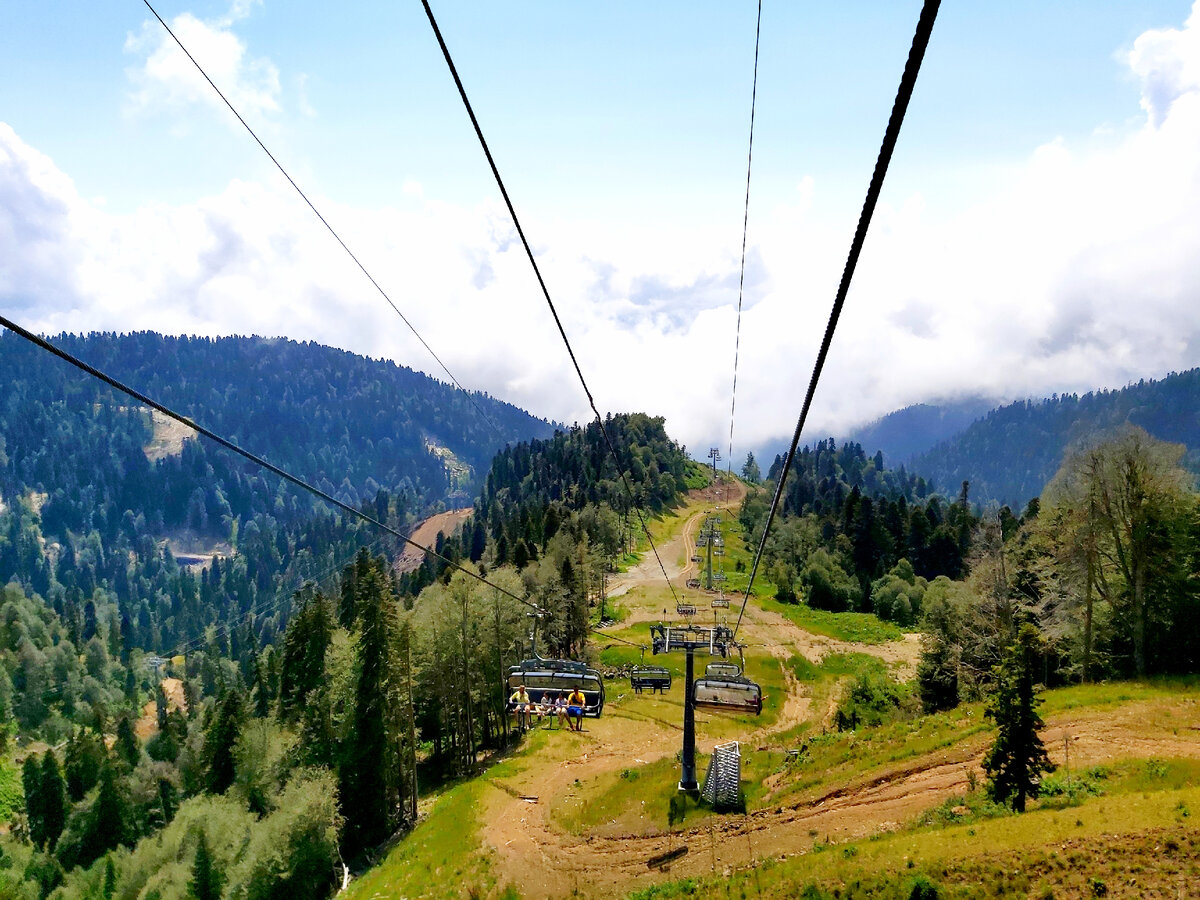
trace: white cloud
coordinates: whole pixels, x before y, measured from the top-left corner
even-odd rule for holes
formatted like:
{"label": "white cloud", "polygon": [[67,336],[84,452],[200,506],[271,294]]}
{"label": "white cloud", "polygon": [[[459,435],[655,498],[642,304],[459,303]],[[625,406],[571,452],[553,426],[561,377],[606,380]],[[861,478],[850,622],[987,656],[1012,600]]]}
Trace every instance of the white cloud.
{"label": "white cloud", "polygon": [[[1200,109],[1199,3],[1183,28],[1149,32],[1135,43],[1126,63],[1141,85],[1145,119],[1116,134],[1102,129],[1088,142],[1052,141],[1033,150],[951,218],[937,218],[919,196],[885,196],[875,218],[813,410],[813,431],[838,432],[910,402],[970,394],[1013,397],[1106,386],[1200,365]],[[234,182],[219,194],[182,206],[153,206],[116,216],[83,199],[53,163],[0,125],[0,306],[42,331],[145,328],[177,333],[256,333],[317,340],[442,373],[285,184]],[[576,353],[602,410],[642,409],[667,416],[671,433],[698,450],[727,440],[741,223],[702,223],[667,235],[653,223],[636,222],[617,230],[576,218],[524,222]],[[450,207],[410,182],[396,208],[355,209],[318,196],[314,200],[462,382],[565,422],[591,418],[535,279],[500,203]],[[786,202],[752,207],[734,451],[791,434],[834,294],[858,210],[832,222],[819,213],[820,175],[804,177]],[[258,89],[230,20],[198,25],[222,48],[229,81]],[[155,98],[201,99],[182,71],[155,76]],[[272,87],[258,107],[269,112],[279,93]]]}
{"label": "white cloud", "polygon": [[[251,57],[244,42],[233,31],[235,24],[248,16],[256,3],[252,0],[236,0],[224,16],[205,21],[185,11],[170,21],[170,28],[242,116],[259,119],[279,112],[281,91],[279,70],[269,59]],[[182,113],[197,105],[223,108],[223,103],[193,64],[157,20],[145,21],[139,32],[127,36],[125,50],[139,59],[138,65],[127,70],[132,86],[129,97],[129,110],[135,114],[160,113]]]}

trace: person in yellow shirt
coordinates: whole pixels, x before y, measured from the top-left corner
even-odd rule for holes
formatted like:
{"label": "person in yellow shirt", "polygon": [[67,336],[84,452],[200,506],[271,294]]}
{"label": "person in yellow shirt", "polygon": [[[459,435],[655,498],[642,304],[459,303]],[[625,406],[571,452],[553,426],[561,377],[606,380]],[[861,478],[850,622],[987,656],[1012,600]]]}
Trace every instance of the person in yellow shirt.
{"label": "person in yellow shirt", "polygon": [[568,719],[572,729],[576,731],[582,731],[582,719],[584,710],[586,706],[586,697],[577,685],[567,699],[567,709]]}
{"label": "person in yellow shirt", "polygon": [[509,702],[512,712],[516,715],[518,727],[523,730],[527,729],[529,725],[529,714],[532,707],[530,698],[524,684],[520,684],[510,697]]}

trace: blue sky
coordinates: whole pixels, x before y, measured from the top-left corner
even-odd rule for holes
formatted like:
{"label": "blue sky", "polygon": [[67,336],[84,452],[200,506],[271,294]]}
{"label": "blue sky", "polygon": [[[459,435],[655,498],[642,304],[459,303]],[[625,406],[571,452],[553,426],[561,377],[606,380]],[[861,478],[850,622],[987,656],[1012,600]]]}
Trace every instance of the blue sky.
{"label": "blue sky", "polygon": [[[813,420],[816,429],[839,431],[907,403],[973,393],[1008,398],[1122,383],[1200,364],[1195,207],[1200,185],[1200,20],[1188,2],[1018,2],[1001,5],[944,3]],[[666,413],[672,434],[703,447],[726,435],[756,6],[752,2],[533,4],[434,3],[434,9],[602,407]],[[317,339],[437,372],[391,313],[312,222],[247,136],[173,52],[142,3],[16,2],[6,3],[0,52],[0,308],[29,325],[51,331],[107,328],[222,333],[256,332]],[[344,5],[242,0],[158,7],[463,382],[560,420],[588,417],[481,156],[419,3]],[[763,16],[738,433],[754,446],[789,433],[917,19],[920,3],[766,4]]]}

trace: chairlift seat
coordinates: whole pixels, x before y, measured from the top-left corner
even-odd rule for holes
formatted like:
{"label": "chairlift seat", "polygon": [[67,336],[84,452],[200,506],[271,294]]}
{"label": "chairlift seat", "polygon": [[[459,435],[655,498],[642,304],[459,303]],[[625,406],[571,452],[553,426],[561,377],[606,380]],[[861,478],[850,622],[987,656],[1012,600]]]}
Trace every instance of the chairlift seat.
{"label": "chairlift seat", "polygon": [[693,687],[693,702],[695,707],[719,712],[761,714],[762,708],[762,693],[759,685],[746,677],[706,677],[695,680]]}
{"label": "chairlift seat", "polygon": [[509,667],[506,683],[509,696],[519,685],[524,684],[532,704],[544,706],[551,702],[561,693],[568,695],[578,687],[585,697],[584,716],[597,717],[601,715],[605,699],[603,676],[596,670],[588,667],[585,663],[573,660],[536,658],[523,661],[519,664]]}
{"label": "chairlift seat", "polygon": [[672,677],[670,672],[667,668],[659,666],[643,666],[639,665],[632,668],[630,676],[631,684],[636,693],[640,694],[645,688],[655,692],[662,693],[670,689],[672,682]]}

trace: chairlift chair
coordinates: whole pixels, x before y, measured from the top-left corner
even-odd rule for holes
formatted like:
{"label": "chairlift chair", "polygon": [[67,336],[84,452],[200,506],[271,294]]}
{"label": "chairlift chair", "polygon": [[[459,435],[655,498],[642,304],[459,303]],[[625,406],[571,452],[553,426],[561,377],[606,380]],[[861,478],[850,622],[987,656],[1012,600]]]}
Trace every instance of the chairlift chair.
{"label": "chairlift chair", "polygon": [[525,685],[531,703],[538,705],[547,705],[547,700],[554,700],[560,692],[568,695],[578,687],[585,697],[584,715],[597,718],[601,715],[605,699],[603,679],[600,673],[581,662],[572,660],[532,658],[508,668],[507,687],[510,694],[521,684]]}
{"label": "chairlift chair", "polygon": [[705,676],[695,681],[693,687],[693,702],[696,707],[720,712],[761,714],[763,701],[761,687],[755,682],[743,675],[741,666],[730,663],[712,663],[706,666]]}
{"label": "chairlift chair", "polygon": [[645,689],[662,693],[671,689],[672,677],[670,672],[666,667],[649,665],[635,665],[630,672],[631,687],[639,694]]}

